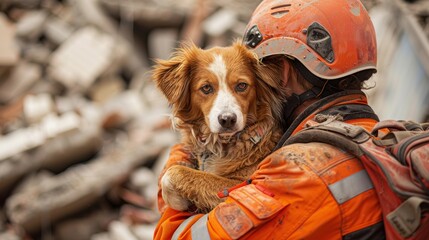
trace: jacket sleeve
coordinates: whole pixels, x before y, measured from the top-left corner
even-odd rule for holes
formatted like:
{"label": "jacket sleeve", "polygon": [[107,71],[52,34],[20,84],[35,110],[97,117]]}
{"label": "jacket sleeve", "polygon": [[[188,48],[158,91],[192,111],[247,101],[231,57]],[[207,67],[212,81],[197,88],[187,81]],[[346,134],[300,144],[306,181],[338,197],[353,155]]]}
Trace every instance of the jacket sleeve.
{"label": "jacket sleeve", "polygon": [[[278,239],[293,235],[310,216],[318,212],[324,216],[316,225],[325,229],[322,234],[331,234],[332,239],[341,238],[339,231],[335,226],[340,226],[341,220],[337,219],[338,213],[337,206],[329,205],[329,192],[324,184],[305,164],[301,164],[300,157],[291,153],[284,147],[266,158],[259,166],[258,170],[251,177],[251,184],[236,189],[230,192],[226,200],[209,213],[193,215],[189,213],[180,212],[167,208],[159,222],[155,232],[155,239],[265,239],[268,235],[274,239]],[[305,229],[310,231],[313,229]]]}
{"label": "jacket sleeve", "polygon": [[169,157],[166,164],[160,174],[158,178],[158,188],[157,199],[158,209],[161,213],[165,211],[166,207],[165,203],[162,197],[160,181],[165,173],[167,169],[174,165],[181,165],[193,168],[195,168],[195,164],[194,163],[191,159],[190,153],[188,152],[182,144],[176,144],[171,148],[170,152]]}

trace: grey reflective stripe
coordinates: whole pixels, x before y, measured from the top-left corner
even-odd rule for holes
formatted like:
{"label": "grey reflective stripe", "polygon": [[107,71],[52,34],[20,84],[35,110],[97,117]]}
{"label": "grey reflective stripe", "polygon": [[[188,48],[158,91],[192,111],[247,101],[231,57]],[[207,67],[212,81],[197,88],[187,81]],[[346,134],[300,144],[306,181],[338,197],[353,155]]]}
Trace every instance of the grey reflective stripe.
{"label": "grey reflective stripe", "polygon": [[208,214],[206,214],[197,221],[191,228],[192,239],[195,240],[210,240],[210,237],[207,226]]}
{"label": "grey reflective stripe", "polygon": [[328,186],[337,203],[341,204],[364,192],[373,188],[373,185],[366,171],[362,170],[350,176]]}
{"label": "grey reflective stripe", "polygon": [[183,232],[184,229],[192,219],[196,217],[196,215],[194,215],[190,217],[183,222],[181,224],[176,230],[173,235],[172,238],[172,240],[177,240],[182,232]]}

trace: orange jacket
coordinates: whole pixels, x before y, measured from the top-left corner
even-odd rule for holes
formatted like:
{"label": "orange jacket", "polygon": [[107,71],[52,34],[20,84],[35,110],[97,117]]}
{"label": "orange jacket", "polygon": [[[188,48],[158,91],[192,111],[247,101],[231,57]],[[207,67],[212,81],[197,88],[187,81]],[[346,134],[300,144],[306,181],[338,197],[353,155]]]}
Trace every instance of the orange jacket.
{"label": "orange jacket", "polygon": [[[227,199],[208,214],[193,214],[185,212],[180,212],[164,206],[163,200],[159,200],[159,207],[163,214],[155,231],[154,239],[278,239],[383,239],[382,215],[379,201],[367,174],[359,160],[346,153],[326,144],[320,143],[309,143],[305,144],[294,144],[283,147],[271,154],[262,161],[257,170],[251,177],[252,183],[229,192]],[[354,94],[339,97],[314,107],[314,111],[303,118],[299,124],[295,124],[293,134],[301,130],[307,120],[312,119],[316,113],[347,104],[367,106],[366,96],[362,94]],[[178,161],[186,164],[186,153],[178,144],[171,153],[170,165]],[[355,118],[346,122],[363,126],[369,130],[377,121],[369,118]]]}

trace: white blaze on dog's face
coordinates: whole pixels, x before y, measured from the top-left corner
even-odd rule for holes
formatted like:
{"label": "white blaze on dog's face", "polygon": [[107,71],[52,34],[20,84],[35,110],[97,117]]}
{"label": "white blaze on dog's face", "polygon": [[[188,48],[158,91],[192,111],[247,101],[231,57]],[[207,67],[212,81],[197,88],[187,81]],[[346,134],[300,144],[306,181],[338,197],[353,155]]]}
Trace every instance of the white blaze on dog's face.
{"label": "white blaze on dog's face", "polygon": [[[238,102],[238,98],[234,92],[234,86],[229,86],[227,78],[228,74],[228,70],[223,58],[221,55],[214,55],[214,61],[210,65],[208,69],[214,74],[217,79],[217,94],[215,94],[213,103],[207,117],[209,127],[212,133],[232,132],[241,131],[245,126],[243,110]],[[247,81],[243,81],[238,84],[242,84],[243,91],[245,87],[248,84]],[[202,90],[204,94],[204,88],[208,88],[208,86],[204,85]]]}

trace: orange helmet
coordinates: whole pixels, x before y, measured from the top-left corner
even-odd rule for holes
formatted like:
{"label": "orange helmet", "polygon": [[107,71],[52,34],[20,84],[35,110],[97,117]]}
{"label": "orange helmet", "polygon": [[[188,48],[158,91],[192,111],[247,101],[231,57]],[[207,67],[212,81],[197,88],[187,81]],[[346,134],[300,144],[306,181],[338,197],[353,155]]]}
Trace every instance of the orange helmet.
{"label": "orange helmet", "polygon": [[371,74],[376,72],[377,51],[374,27],[366,10],[359,0],[264,0],[255,10],[249,23],[243,41],[248,47],[253,49],[260,59],[273,55],[283,54],[297,60],[315,76],[326,80],[337,79],[366,70],[370,70]]}

